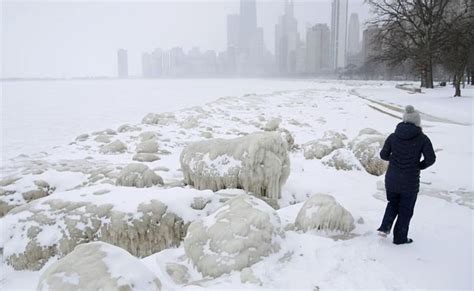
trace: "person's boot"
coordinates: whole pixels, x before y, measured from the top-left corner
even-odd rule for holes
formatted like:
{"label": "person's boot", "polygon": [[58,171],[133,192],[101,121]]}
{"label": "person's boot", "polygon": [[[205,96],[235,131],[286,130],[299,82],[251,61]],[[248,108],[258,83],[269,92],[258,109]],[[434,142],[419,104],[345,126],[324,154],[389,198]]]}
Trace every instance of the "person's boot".
{"label": "person's boot", "polygon": [[396,241],[392,242],[397,245],[406,244],[410,244],[414,241],[410,238],[409,238],[404,242],[394,242]]}
{"label": "person's boot", "polygon": [[376,231],[378,231],[378,235],[382,237],[386,237],[390,234],[390,230],[384,230],[380,228]]}

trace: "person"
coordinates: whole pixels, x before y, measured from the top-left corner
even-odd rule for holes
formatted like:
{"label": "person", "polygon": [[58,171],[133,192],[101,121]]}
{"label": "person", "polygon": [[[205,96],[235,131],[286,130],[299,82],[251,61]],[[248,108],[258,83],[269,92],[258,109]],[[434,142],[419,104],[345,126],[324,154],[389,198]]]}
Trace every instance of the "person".
{"label": "person", "polygon": [[[386,140],[379,156],[384,160],[389,161],[389,165],[385,177],[385,184],[387,199],[388,201],[383,219],[378,231],[380,235],[385,236],[389,235],[394,221],[397,218],[393,231],[393,243],[398,245],[414,242],[408,236],[409,224],[414,212],[414,208],[419,190],[420,170],[424,170],[434,164],[436,160],[436,156],[431,142],[427,135],[422,132],[420,114],[415,110],[413,106],[407,105],[403,117],[403,121],[396,126],[396,130]],[[423,154],[423,160],[420,160]]]}

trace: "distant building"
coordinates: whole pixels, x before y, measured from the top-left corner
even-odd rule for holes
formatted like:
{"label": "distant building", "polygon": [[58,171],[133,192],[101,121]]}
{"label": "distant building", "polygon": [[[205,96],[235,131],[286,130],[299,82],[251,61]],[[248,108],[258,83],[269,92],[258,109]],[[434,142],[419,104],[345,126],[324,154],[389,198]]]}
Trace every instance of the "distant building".
{"label": "distant building", "polygon": [[240,29],[240,18],[238,14],[232,14],[227,16],[227,49],[233,48],[235,49],[239,47]]}
{"label": "distant building", "polygon": [[142,56],[142,76],[145,78],[151,78],[152,76],[152,58],[150,54],[148,53],[143,53]]}
{"label": "distant building", "polygon": [[154,78],[161,77],[163,74],[163,51],[160,49],[158,48],[154,50],[151,55],[151,66],[152,70],[151,71],[151,76]]}
{"label": "distant building", "polygon": [[348,39],[347,54],[350,55],[354,55],[359,53],[360,51],[360,26],[359,17],[357,13],[352,13],[350,17],[348,31]]}
{"label": "distant building", "polygon": [[348,0],[333,0],[332,3],[331,31],[331,67],[335,69],[342,68],[346,66],[347,33],[348,4]]}
{"label": "distant building", "polygon": [[363,31],[363,50],[362,48],[363,55],[363,59],[364,63],[365,63],[369,62],[372,58],[376,56],[379,49],[380,49],[380,45],[375,41],[376,37],[380,30],[379,26],[372,25]]}
{"label": "distant building", "polygon": [[306,73],[313,74],[321,72],[321,71],[329,68],[330,62],[329,56],[330,54],[330,32],[329,27],[325,24],[319,24],[307,29],[306,36]]}
{"label": "distant building", "polygon": [[294,6],[292,0],[285,0],[285,10],[284,15],[280,17],[275,29],[275,55],[278,71],[281,74],[291,74],[296,73],[297,64],[296,64],[299,41],[299,36],[297,28],[297,21],[294,15]]}
{"label": "distant building", "polygon": [[127,51],[123,49],[119,49],[117,52],[117,59],[118,77],[121,78],[128,78],[128,56]]}

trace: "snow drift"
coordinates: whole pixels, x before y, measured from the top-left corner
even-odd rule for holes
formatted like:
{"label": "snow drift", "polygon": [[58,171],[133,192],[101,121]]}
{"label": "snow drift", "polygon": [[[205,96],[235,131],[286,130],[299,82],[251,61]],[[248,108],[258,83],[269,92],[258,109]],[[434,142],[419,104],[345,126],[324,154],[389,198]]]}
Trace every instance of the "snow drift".
{"label": "snow drift", "polygon": [[188,229],[188,233],[184,240],[184,246],[185,252],[199,272],[206,276],[218,277],[234,270],[241,270],[252,265],[280,248],[278,238],[282,236],[280,219],[275,211],[264,202],[254,197],[244,194],[231,199],[214,213],[206,218],[192,222]]}
{"label": "snow drift", "polygon": [[281,198],[281,188],[288,178],[290,171],[290,161],[288,155],[286,142],[282,138],[278,132],[260,132],[233,139],[213,139],[192,143],[183,149],[180,158],[185,184],[191,185],[199,189],[210,189],[214,191],[229,188],[240,188],[258,195],[276,199]]}
{"label": "snow drift", "polygon": [[316,194],[306,201],[299,212],[295,221],[296,228],[304,231],[313,230],[326,230],[346,232],[350,232],[355,228],[354,224],[354,220],[350,212],[340,205],[332,196],[321,194]]}
{"label": "snow drift", "polygon": [[62,257],[68,254],[79,244],[98,240],[110,243],[125,249],[135,256],[142,257],[147,256],[169,247],[179,245],[186,232],[187,224],[179,217],[168,210],[165,204],[157,200],[153,200],[141,203],[134,209],[129,212],[114,209],[114,205],[106,203],[70,201],[64,200],[49,196],[15,208],[1,221],[5,226],[2,239],[3,253],[6,262],[17,270],[27,269],[32,270],[39,270],[51,258],[55,256]]}
{"label": "snow drift", "polygon": [[101,242],[93,242],[77,246],[73,251],[63,258],[49,266],[40,277],[37,291],[46,290],[69,291],[80,290],[161,290],[161,282],[151,271],[136,258],[124,250],[115,246]]}

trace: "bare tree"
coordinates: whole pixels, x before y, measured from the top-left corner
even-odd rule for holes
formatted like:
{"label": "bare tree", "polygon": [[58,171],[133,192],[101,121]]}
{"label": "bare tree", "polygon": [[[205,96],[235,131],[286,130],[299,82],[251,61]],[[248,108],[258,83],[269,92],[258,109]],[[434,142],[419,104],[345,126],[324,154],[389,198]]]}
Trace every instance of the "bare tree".
{"label": "bare tree", "polygon": [[375,16],[369,23],[380,27],[379,32],[376,37],[376,41],[382,44],[382,49],[377,57],[379,61],[387,62],[392,65],[399,64],[406,60],[411,60],[421,76],[421,87],[433,88],[433,65],[440,55],[440,49],[447,38],[450,28],[446,15],[449,5],[454,0],[366,0]]}

